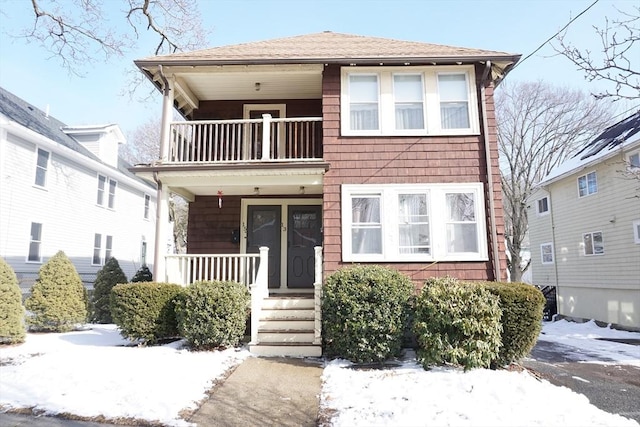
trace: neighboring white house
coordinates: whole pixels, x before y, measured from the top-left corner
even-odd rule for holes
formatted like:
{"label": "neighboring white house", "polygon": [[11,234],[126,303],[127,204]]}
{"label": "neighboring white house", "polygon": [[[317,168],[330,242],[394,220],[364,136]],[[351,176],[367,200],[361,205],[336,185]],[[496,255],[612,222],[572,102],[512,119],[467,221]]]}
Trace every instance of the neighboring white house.
{"label": "neighboring white house", "polygon": [[64,251],[74,264],[87,286],[91,287],[97,272],[109,257],[116,257],[129,280],[143,264],[153,263],[153,256],[156,209],[156,189],[154,185],[135,176],[126,169],[131,166],[118,157],[118,146],[126,141],[117,124],[105,125],[70,127],[0,87],[0,254],[15,270],[24,293],[28,291],[43,263],[60,250]]}
{"label": "neighboring white house", "polygon": [[640,328],[640,111],[606,129],[575,156],[554,170],[539,183],[529,202],[529,227],[534,285],[557,286],[558,314],[573,318],[592,319],[633,328]]}

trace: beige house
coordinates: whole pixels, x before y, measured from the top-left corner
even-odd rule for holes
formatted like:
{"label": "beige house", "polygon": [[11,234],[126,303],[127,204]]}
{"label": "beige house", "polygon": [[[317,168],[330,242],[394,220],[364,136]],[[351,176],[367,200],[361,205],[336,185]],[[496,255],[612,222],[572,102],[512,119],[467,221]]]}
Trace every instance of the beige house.
{"label": "beige house", "polygon": [[572,318],[593,319],[632,328],[640,328],[640,111],[604,130],[600,136],[588,144],[573,158],[561,165],[541,181],[529,202],[529,227],[534,285],[557,287],[558,314]]}

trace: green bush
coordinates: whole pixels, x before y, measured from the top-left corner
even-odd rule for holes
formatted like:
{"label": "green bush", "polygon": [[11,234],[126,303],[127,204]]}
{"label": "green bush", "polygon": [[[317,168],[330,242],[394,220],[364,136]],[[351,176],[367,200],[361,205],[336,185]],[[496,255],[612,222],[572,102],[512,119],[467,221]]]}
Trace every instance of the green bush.
{"label": "green bush", "polygon": [[131,280],[132,283],[139,282],[150,282],[153,280],[153,276],[151,272],[147,266],[143,265],[140,269],[139,268]]}
{"label": "green bush", "polygon": [[59,251],[40,268],[38,277],[31,289],[31,295],[25,300],[25,308],[32,313],[27,317],[27,322],[33,329],[38,330],[56,332],[64,332],[72,330],[79,324],[87,321],[87,292],[73,264],[63,252]]}
{"label": "green bush", "polygon": [[104,324],[113,323],[110,308],[110,298],[111,290],[116,284],[127,283],[127,279],[116,258],[112,257],[105,264],[98,272],[94,285],[91,301],[92,310],[91,315],[91,321]]}
{"label": "green bush", "polygon": [[112,288],[110,299],[110,308],[113,321],[119,328],[123,337],[133,340],[141,340],[152,345],[161,339],[174,337],[178,335],[174,306],[176,297],[184,288],[176,284],[152,282],[118,284]]}
{"label": "green bush", "polygon": [[417,356],[425,368],[431,365],[450,364],[463,366],[465,370],[480,367],[489,367],[492,360],[496,359],[500,346],[501,332],[499,299],[481,287],[460,282],[452,277],[429,279],[416,299],[413,328],[418,344]]}
{"label": "green bush", "polygon": [[377,265],[368,265],[341,269],[330,275],[323,286],[322,309],[322,324],[324,353],[331,357],[341,357],[356,362],[381,362],[399,354],[401,349],[408,317],[410,301],[414,291],[414,285],[408,277],[397,271]]}
{"label": "green bush", "polygon": [[236,282],[228,281],[203,281],[190,284],[176,300],[175,309],[180,335],[185,338],[190,347],[200,350],[234,346],[238,344],[244,335],[249,311],[250,296],[246,286]]}
{"label": "green bush", "polygon": [[546,301],[541,291],[533,286],[523,283],[481,282],[483,287],[499,298],[499,302],[502,312],[501,322],[502,326],[502,344],[497,357],[492,363],[492,367],[504,366],[519,360],[530,352],[536,342],[541,330],[543,311]]}
{"label": "green bush", "polygon": [[24,323],[24,309],[22,303],[22,297],[17,278],[11,266],[2,258],[0,258],[0,344],[9,343],[11,344],[24,342],[26,333]]}

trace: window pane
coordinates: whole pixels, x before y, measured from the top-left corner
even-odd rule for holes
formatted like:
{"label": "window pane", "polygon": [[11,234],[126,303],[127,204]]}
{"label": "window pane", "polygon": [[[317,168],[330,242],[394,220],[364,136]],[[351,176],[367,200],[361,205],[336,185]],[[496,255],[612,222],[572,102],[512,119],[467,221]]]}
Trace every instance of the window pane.
{"label": "window pane", "polygon": [[430,253],[430,236],[429,223],[426,194],[400,194],[398,197],[399,213],[398,217],[399,225],[398,235],[399,245],[399,253],[403,254],[416,253]]}
{"label": "window pane", "polygon": [[448,221],[475,221],[475,214],[474,193],[448,193],[446,196]]}
{"label": "window pane", "polygon": [[601,232],[596,232],[598,233],[593,233],[592,239],[593,243],[593,253],[596,254],[603,254],[604,252],[603,237]]}
{"label": "window pane", "polygon": [[422,79],[420,75],[394,75],[394,97],[396,102],[415,102],[417,101],[422,102],[423,97],[422,95],[423,91],[422,86]]}
{"label": "window pane", "polygon": [[588,194],[592,194],[597,192],[597,183],[596,174],[597,173],[593,172],[587,175],[588,187]]}
{"label": "window pane", "polygon": [[144,198],[144,218],[147,219],[149,218],[150,198],[150,196],[149,195],[145,195]]}
{"label": "window pane", "polygon": [[93,253],[92,264],[96,265],[100,265],[101,263],[101,234],[96,233],[94,236],[94,249]]}
{"label": "window pane", "polygon": [[350,128],[353,130],[376,130],[379,128],[378,115],[378,108],[377,104],[353,104],[352,102],[350,109]]}
{"label": "window pane", "polygon": [[467,101],[468,95],[466,81],[466,76],[463,74],[443,74],[438,76],[438,85],[440,101],[442,102],[451,101]]}
{"label": "window pane", "polygon": [[103,205],[104,203],[104,193],[106,182],[106,177],[99,175],[98,178],[98,185],[97,200],[97,204],[99,205]]}
{"label": "window pane", "polygon": [[423,104],[421,103],[396,103],[395,108],[395,117],[396,129],[400,130],[403,129],[424,129],[424,123]]}
{"label": "window pane", "polygon": [[446,228],[448,253],[465,252],[478,252],[478,246],[476,224],[448,224]]}
{"label": "window pane", "polygon": [[113,180],[109,180],[109,192],[108,207],[110,208],[114,208],[115,198],[115,193],[117,182]]}
{"label": "window pane", "polygon": [[359,103],[363,102],[378,103],[378,89],[377,76],[373,75],[350,75],[350,83],[349,92],[351,103]]}
{"label": "window pane", "polygon": [[352,253],[357,254],[382,254],[382,248],[381,227],[360,227],[358,228],[354,227],[352,231]]}
{"label": "window pane", "polygon": [[636,168],[640,168],[640,154],[638,153],[637,153],[630,156],[629,159],[630,166]]}
{"label": "window pane", "polygon": [[352,200],[352,253],[357,254],[382,254],[382,225],[380,221],[381,216],[380,211],[380,196],[354,196]]}
{"label": "window pane", "polygon": [[350,128],[353,130],[377,130],[379,127],[378,110],[378,78],[374,75],[349,75],[350,117]]}
{"label": "window pane", "polygon": [[37,155],[37,163],[36,170],[35,185],[41,186],[45,186],[46,182],[46,175],[48,164],[49,152],[39,149],[38,148]]}
{"label": "window pane", "polygon": [[465,102],[451,102],[449,103],[441,103],[441,125],[443,129],[465,129],[470,127],[468,108],[468,104]]}
{"label": "window pane", "polygon": [[37,262],[41,261],[40,249],[41,245],[41,238],[42,224],[38,223],[32,223],[31,225],[30,240],[28,256],[28,261],[33,261]]}
{"label": "window pane", "polygon": [[553,256],[552,245],[548,244],[542,244],[541,247],[542,263],[552,263],[553,261]]}
{"label": "window pane", "polygon": [[105,262],[111,258],[112,254],[112,236],[106,236],[105,255]]}
{"label": "window pane", "polygon": [[468,94],[465,74],[444,74],[438,76],[438,85],[440,101],[441,125],[443,129],[465,129],[470,127],[468,107]]}
{"label": "window pane", "polygon": [[376,196],[369,197],[363,196],[357,196],[352,198],[352,221],[354,224],[359,223],[380,223],[380,198]]}
{"label": "window pane", "polygon": [[42,224],[38,223],[32,223],[31,226],[31,240],[34,241],[40,241],[41,239],[41,232]]}

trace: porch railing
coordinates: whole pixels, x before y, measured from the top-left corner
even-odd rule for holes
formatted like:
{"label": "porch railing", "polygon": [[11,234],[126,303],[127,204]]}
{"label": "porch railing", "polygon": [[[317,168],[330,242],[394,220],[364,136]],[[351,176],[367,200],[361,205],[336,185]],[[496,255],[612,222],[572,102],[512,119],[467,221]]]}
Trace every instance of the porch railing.
{"label": "porch railing", "polygon": [[322,118],[317,117],[299,118],[272,118],[270,114],[264,114],[262,119],[224,120],[171,122],[170,143],[167,163],[258,162],[270,161],[313,160],[322,159]]}
{"label": "porch railing", "polygon": [[166,255],[166,277],[168,282],[184,285],[187,285],[197,281],[208,280],[235,281],[243,284],[248,287],[255,282],[258,275],[260,254],[227,254],[223,255],[211,254],[204,254],[200,255],[190,254]]}

